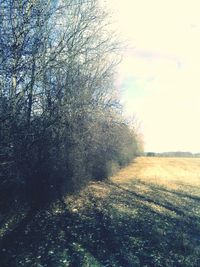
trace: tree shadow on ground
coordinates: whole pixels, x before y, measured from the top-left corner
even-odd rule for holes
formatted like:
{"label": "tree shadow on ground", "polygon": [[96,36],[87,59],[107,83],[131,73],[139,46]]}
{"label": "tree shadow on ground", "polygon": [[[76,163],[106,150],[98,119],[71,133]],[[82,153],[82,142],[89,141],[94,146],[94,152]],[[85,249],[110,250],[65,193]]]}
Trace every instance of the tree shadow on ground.
{"label": "tree shadow on ground", "polygon": [[22,231],[10,242],[3,242],[0,253],[0,261],[2,267],[28,266],[40,266],[55,267],[70,266],[74,267],[83,266],[118,266],[130,267],[139,266],[200,266],[200,222],[199,218],[200,214],[199,200],[192,196],[185,193],[146,183],[146,193],[138,192],[138,186],[142,185],[142,181],[136,180],[133,185],[121,185],[109,182],[107,183],[101,183],[102,187],[109,187],[109,194],[102,199],[94,196],[90,190],[87,195],[87,200],[83,209],[72,211],[65,209],[61,210],[57,213],[50,210],[40,211]]}

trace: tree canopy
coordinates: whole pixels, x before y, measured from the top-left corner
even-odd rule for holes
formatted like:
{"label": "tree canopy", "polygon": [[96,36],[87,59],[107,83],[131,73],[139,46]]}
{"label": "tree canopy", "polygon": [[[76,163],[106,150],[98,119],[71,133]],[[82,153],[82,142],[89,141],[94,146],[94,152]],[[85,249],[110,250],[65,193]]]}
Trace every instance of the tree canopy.
{"label": "tree canopy", "polygon": [[0,5],[0,163],[1,203],[5,203],[6,192],[13,192],[10,202],[14,205],[14,199],[21,195],[27,199],[32,207],[37,207],[56,197],[62,198],[65,193],[78,189],[91,179],[104,179],[112,172],[113,166],[122,166],[130,162],[140,151],[137,133],[130,128],[123,117],[121,108],[114,84],[115,67],[120,61],[118,41],[109,30],[105,12],[99,5],[97,0],[62,0],[58,1],[30,0],[1,0]]}

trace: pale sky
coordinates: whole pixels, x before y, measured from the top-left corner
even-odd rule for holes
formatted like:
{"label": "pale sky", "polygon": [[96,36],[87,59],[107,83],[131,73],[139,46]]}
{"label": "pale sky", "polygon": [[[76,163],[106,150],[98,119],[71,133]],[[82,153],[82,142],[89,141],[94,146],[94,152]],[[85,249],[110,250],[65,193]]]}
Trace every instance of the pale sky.
{"label": "pale sky", "polygon": [[200,0],[106,0],[107,4],[112,12],[112,18],[115,22],[113,27],[115,27],[123,40],[127,40],[128,47],[124,52],[124,59],[118,68],[118,73],[117,82],[121,92],[122,100],[125,106],[126,114],[131,115],[135,114],[137,118],[141,122],[144,138],[146,151],[154,151],[158,152],[167,151],[175,151],[179,150],[183,151],[200,152],[200,54]]}

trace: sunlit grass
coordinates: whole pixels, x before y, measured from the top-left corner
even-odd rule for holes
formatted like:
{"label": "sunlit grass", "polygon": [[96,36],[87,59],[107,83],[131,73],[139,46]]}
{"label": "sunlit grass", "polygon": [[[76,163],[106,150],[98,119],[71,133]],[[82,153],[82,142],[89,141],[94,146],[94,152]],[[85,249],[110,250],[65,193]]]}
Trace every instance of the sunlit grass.
{"label": "sunlit grass", "polygon": [[[161,186],[167,186],[168,188],[175,189],[181,188],[182,186],[200,186],[200,158],[179,158],[145,157],[138,157],[134,163],[118,172],[115,176],[112,177],[112,181],[119,183],[127,183],[131,182],[136,178],[144,182],[150,183],[154,183]],[[185,187],[184,190],[189,190]]]}
{"label": "sunlit grass", "polygon": [[9,250],[4,247],[2,266],[55,266],[112,267],[142,266],[171,267],[200,267],[200,183],[199,179],[200,167],[200,159],[160,158],[144,158],[139,158],[131,165],[121,170],[107,182],[92,182],[78,194],[69,196],[65,200],[66,208],[55,202],[48,211],[41,211],[22,234],[10,245]]}

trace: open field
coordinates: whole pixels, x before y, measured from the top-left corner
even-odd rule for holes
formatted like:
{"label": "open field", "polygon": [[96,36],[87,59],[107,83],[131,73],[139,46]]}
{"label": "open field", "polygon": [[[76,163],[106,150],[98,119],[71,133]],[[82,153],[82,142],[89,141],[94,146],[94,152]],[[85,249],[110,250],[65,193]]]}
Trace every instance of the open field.
{"label": "open field", "polygon": [[172,158],[150,158],[140,157],[134,163],[120,171],[107,182],[93,182],[77,195],[66,198],[65,202],[66,207],[57,203],[51,206],[48,211],[42,211],[36,215],[21,233],[13,240],[2,242],[0,265],[12,267],[17,266],[47,266],[60,267],[68,266],[101,267],[105,266],[116,267],[154,266],[183,267],[200,267],[200,159]]}
{"label": "open field", "polygon": [[[123,184],[126,183],[131,183],[137,180],[141,180],[141,182],[150,184],[150,183],[154,184],[158,186],[166,186],[167,188],[188,191],[192,190],[191,193],[193,194],[197,193],[197,195],[199,194],[200,180],[200,158],[177,158],[141,157],[136,159],[134,163],[118,172],[113,178],[112,176],[112,181]],[[138,189],[141,190],[141,183]]]}

